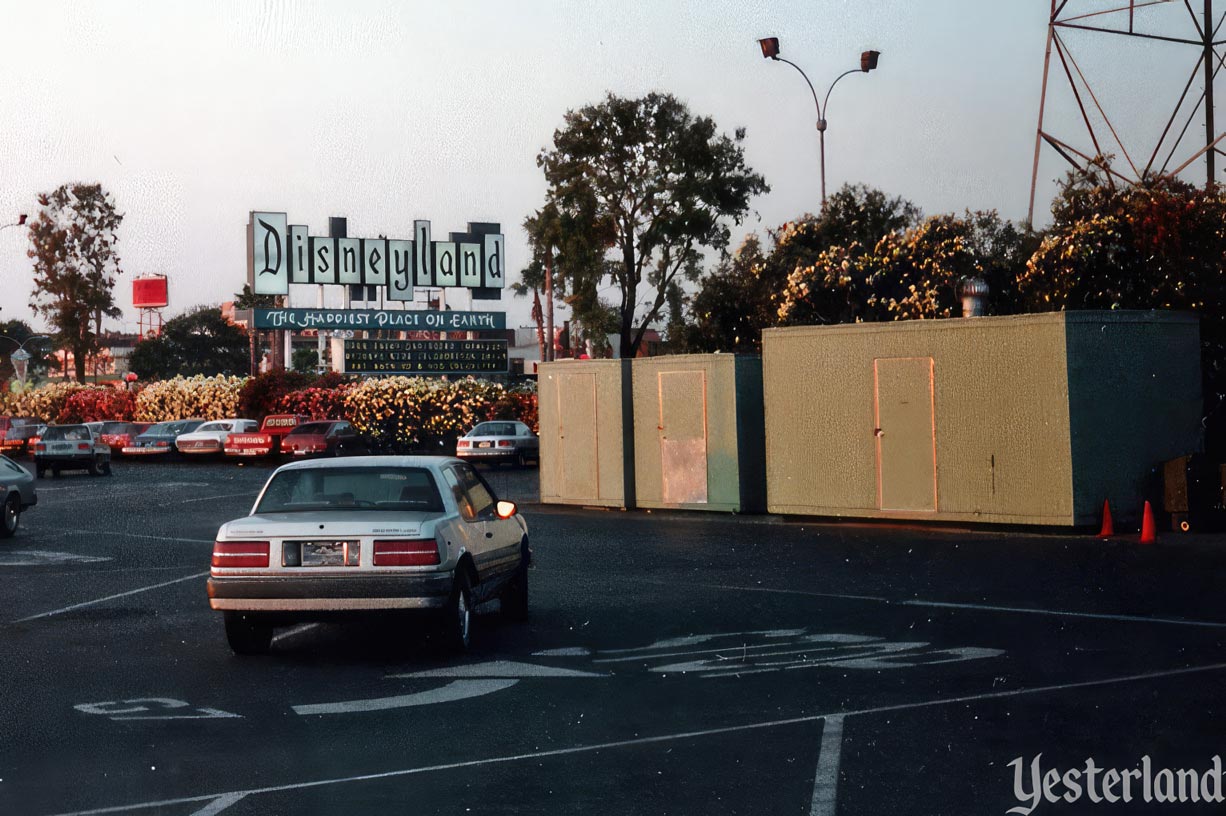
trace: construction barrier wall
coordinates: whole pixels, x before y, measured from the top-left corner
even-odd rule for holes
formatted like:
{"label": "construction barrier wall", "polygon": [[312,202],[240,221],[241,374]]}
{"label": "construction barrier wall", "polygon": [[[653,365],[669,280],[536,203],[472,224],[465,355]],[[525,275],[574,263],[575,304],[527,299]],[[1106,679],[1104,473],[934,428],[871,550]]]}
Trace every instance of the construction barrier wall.
{"label": "construction barrier wall", "polygon": [[637,359],[632,362],[636,504],[640,507],[762,513],[766,506],[761,358],[726,354],[668,356]]}
{"label": "construction barrier wall", "polygon": [[812,515],[945,520],[1050,525],[1096,524],[1104,499],[1110,499],[1117,518],[1135,518],[1160,462],[1200,448],[1201,412],[1198,323],[1194,317],[1172,313],[1111,311],[773,329],[762,332],[768,510],[773,512]]}
{"label": "construction barrier wall", "polygon": [[538,394],[540,441],[540,498],[542,502],[626,508],[634,506],[634,441],[630,400],[631,360],[567,360],[541,364],[538,368]]}

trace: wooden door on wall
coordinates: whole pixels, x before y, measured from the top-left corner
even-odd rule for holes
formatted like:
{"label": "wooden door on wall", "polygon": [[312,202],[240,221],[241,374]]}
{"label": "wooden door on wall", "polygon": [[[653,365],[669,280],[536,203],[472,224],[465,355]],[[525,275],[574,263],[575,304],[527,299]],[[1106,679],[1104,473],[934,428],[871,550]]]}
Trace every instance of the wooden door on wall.
{"label": "wooden door on wall", "polygon": [[596,378],[594,373],[563,373],[558,380],[559,453],[556,476],[560,497],[582,500],[594,500],[599,498],[599,477]]}
{"label": "wooden door on wall", "polygon": [[705,371],[660,372],[658,376],[658,397],[660,409],[660,419],[658,428],[662,475],[662,501],[671,504],[704,504],[708,501],[706,404]]}
{"label": "wooden door on wall", "polygon": [[901,511],[937,511],[934,408],[934,363],[931,357],[917,358],[881,358],[874,361],[878,489],[879,509]]}

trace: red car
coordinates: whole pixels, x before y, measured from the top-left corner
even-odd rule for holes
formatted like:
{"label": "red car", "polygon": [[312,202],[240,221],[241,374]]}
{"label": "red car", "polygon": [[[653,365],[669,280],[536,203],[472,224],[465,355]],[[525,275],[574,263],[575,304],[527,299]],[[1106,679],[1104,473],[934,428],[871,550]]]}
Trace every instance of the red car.
{"label": "red car", "polygon": [[301,424],[310,422],[310,417],[301,415],[284,414],[265,417],[258,432],[246,432],[232,433],[227,436],[223,449],[226,456],[241,457],[253,457],[274,455],[280,452],[283,438]]}
{"label": "red car", "polygon": [[112,457],[122,456],[123,448],[132,445],[134,439],[150,427],[154,423],[136,422],[111,421],[102,425],[100,432],[101,441],[110,447]]}
{"label": "red car", "polygon": [[20,454],[32,449],[30,442],[31,437],[37,436],[37,428],[42,424],[41,420],[31,417],[7,417],[0,417],[0,452],[15,454]]}
{"label": "red car", "polygon": [[316,456],[344,456],[369,453],[368,449],[349,422],[342,420],[325,420],[310,422],[300,425],[282,439],[282,451],[295,457]]}

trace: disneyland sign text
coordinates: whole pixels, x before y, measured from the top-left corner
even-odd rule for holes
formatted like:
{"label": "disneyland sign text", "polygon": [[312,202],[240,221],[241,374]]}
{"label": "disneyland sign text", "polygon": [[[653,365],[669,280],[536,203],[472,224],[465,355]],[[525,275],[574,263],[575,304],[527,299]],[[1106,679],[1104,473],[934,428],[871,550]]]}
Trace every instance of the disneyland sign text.
{"label": "disneyland sign text", "polygon": [[254,312],[254,325],[256,329],[275,329],[288,330],[321,329],[433,331],[476,331],[505,329],[506,321],[505,312],[482,312],[422,310],[356,310],[293,308],[267,309],[256,308]]}
{"label": "disneyland sign text", "polygon": [[290,284],[385,286],[388,301],[413,301],[414,288],[465,288],[492,295],[496,299],[505,285],[505,242],[498,223],[469,223],[466,233],[450,233],[447,241],[432,241],[430,221],[414,221],[414,239],[328,237],[308,235],[308,226],[288,224],[286,213],[252,212],[248,227],[248,278],[256,295],[288,295]]}

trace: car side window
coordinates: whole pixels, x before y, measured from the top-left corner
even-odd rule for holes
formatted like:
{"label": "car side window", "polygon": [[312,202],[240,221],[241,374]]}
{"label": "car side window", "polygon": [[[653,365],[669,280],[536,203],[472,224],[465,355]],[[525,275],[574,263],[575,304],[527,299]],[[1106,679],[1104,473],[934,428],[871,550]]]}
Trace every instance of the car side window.
{"label": "car side window", "polygon": [[476,513],[470,500],[460,483],[459,478],[452,467],[443,468],[444,479],[455,500],[461,516],[467,521],[476,521]]}
{"label": "car side window", "polygon": [[484,482],[469,465],[461,465],[457,467],[463,488],[471,503],[476,518],[481,519],[493,517],[496,502],[495,498]]}

